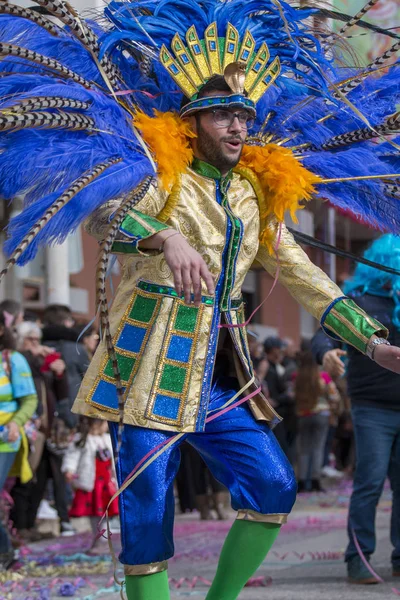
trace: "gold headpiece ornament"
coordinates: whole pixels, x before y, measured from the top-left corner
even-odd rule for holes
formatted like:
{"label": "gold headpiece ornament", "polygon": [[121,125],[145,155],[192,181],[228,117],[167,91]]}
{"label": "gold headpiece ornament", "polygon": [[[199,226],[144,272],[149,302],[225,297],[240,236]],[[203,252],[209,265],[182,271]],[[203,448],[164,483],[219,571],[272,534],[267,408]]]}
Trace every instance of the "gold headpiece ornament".
{"label": "gold headpiece ornament", "polygon": [[186,96],[191,99],[196,99],[198,93],[202,86],[214,75],[223,75],[234,93],[239,93],[247,92],[247,98],[256,104],[279,75],[281,67],[278,56],[269,64],[270,54],[267,43],[263,42],[256,53],[255,51],[256,43],[250,31],[246,31],[241,42],[237,29],[232,24],[228,23],[225,37],[218,37],[217,23],[213,22],[206,29],[204,39],[200,40],[194,25],[190,27],[186,33],[186,44],[177,33],[174,37],[171,44],[171,51],[163,44],[160,53],[160,61]]}

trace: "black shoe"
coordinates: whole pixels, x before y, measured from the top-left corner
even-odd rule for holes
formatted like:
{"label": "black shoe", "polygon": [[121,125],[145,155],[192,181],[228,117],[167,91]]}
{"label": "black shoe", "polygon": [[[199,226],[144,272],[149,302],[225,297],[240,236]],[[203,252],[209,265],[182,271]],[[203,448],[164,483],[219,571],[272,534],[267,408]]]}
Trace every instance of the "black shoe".
{"label": "black shoe", "polygon": [[[368,585],[375,584],[379,583],[377,579],[371,574],[362,560],[360,556],[356,556],[347,561],[348,582],[361,585]],[[369,556],[365,558],[369,563]]]}
{"label": "black shoe", "polygon": [[0,553],[0,571],[4,571],[10,569],[16,562],[15,553],[14,555],[14,550],[10,550],[9,552],[4,553]]}
{"label": "black shoe", "polygon": [[302,493],[306,491],[305,484],[305,482],[299,479],[297,489],[297,493]]}
{"label": "black shoe", "polygon": [[326,493],[326,491],[325,489],[321,487],[320,481],[317,479],[313,479],[311,483],[311,491],[314,492]]}

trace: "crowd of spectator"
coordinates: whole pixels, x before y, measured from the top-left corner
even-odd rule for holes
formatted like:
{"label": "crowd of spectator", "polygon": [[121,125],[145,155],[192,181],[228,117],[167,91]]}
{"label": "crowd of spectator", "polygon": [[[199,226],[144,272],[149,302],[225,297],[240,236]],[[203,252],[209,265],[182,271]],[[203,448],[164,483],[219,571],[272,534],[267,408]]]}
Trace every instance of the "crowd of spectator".
{"label": "crowd of spectator", "polygon": [[[24,312],[17,301],[5,300],[0,305],[0,348],[1,352],[0,385],[0,490],[6,489],[9,494],[9,514],[3,501],[0,531],[0,562],[5,567],[13,562],[14,548],[26,542],[37,541],[44,536],[36,528],[37,515],[43,499],[49,498],[58,514],[60,535],[73,535],[75,531],[70,521],[70,516],[77,516],[79,502],[76,498],[82,477],[79,470],[87,458],[89,445],[96,448],[94,462],[85,474],[85,481],[92,476],[92,490],[86,486],[85,493],[92,494],[90,507],[86,494],[86,516],[98,516],[107,496],[95,484],[97,468],[96,457],[101,455],[102,475],[109,474],[108,479],[103,476],[103,486],[109,486],[110,498],[114,492],[111,465],[111,446],[108,442],[107,433],[94,431],[92,423],[86,423],[86,433],[82,431],[84,424],[70,409],[99,339],[96,331],[82,323],[76,323],[69,308],[61,305],[49,305],[40,316],[30,311]],[[93,444],[93,437],[101,442]]]}
{"label": "crowd of spectator", "polygon": [[263,392],[273,407],[284,420],[273,429],[281,446],[295,469],[297,475],[299,493],[308,491],[323,492],[322,478],[339,479],[346,473],[351,473],[353,466],[352,443],[352,433],[349,400],[347,396],[345,379],[341,376],[333,378],[324,368],[320,366],[311,350],[310,342],[304,342],[297,348],[292,340],[275,337],[269,337],[262,342],[255,333],[250,331],[250,349],[256,373],[262,385]]}

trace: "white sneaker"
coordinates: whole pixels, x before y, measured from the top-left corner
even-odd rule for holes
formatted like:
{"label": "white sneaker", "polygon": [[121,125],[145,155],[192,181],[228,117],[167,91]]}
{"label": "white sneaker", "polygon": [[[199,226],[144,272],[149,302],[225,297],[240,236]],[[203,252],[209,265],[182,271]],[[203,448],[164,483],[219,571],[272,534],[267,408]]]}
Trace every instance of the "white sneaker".
{"label": "white sneaker", "polygon": [[77,532],[71,524],[67,522],[61,522],[60,527],[60,535],[64,537],[71,536],[73,536],[77,534]]}
{"label": "white sneaker", "polygon": [[328,465],[322,468],[322,475],[325,477],[333,479],[340,479],[344,477],[344,473],[339,471],[333,467],[332,467]]}
{"label": "white sneaker", "polygon": [[116,533],[114,534],[120,533],[121,529],[120,528],[120,521],[118,516],[113,516],[115,517],[110,518],[109,525],[110,523],[110,529],[111,533]]}
{"label": "white sneaker", "polygon": [[58,519],[58,515],[56,510],[52,507],[51,507],[49,503],[46,499],[42,499],[41,503],[40,503],[37,515],[38,520],[39,519],[44,519],[53,520]]}

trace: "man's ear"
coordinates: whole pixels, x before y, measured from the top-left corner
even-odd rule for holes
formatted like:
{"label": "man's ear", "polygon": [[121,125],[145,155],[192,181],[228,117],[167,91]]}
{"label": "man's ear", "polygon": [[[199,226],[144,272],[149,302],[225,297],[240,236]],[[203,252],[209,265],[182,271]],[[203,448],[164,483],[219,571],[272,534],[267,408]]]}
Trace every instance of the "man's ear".
{"label": "man's ear", "polygon": [[184,120],[185,120],[189,123],[190,127],[192,130],[196,135],[196,137],[198,133],[197,128],[197,120],[194,114],[184,118]]}

